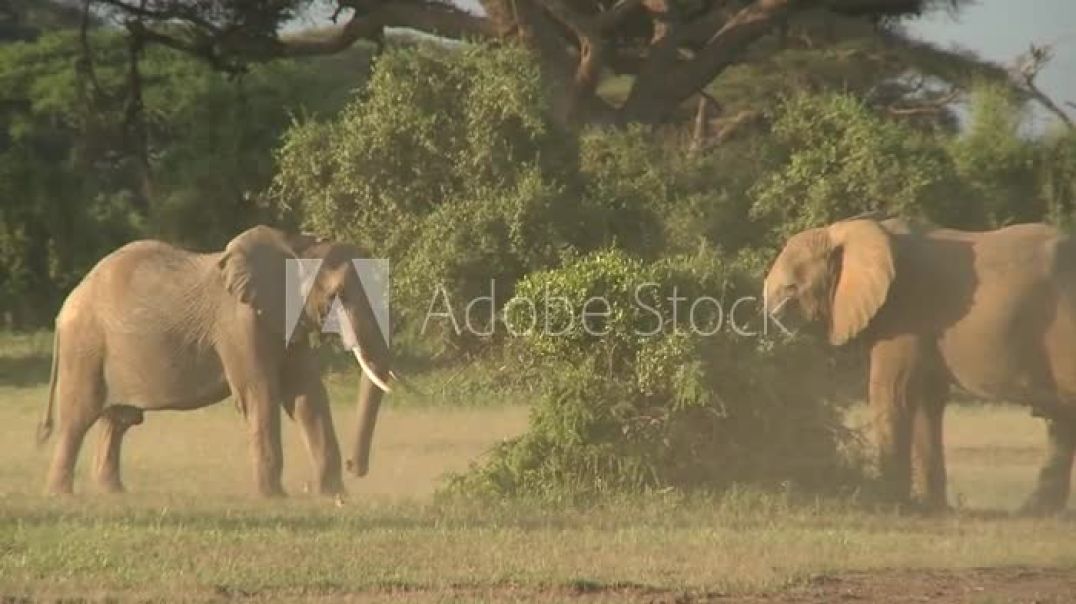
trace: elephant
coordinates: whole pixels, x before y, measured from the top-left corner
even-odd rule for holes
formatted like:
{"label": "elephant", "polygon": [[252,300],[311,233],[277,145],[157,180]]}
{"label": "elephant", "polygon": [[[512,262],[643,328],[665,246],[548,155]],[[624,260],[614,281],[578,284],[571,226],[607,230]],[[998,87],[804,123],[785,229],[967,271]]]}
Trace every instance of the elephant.
{"label": "elephant", "polygon": [[[123,492],[119,460],[123,435],[131,426],[141,424],[145,410],[194,410],[232,397],[246,420],[256,488],[262,496],[283,496],[280,407],[300,425],[315,471],[316,492],[336,496],[343,492],[341,457],[325,386],[308,336],[332,313],[339,319],[345,344],[351,347],[361,368],[355,442],[348,468],[356,477],[367,474],[373,432],[381,400],[395,374],[390,368],[389,344],[351,260],[365,256],[352,244],[327,241],[257,225],[233,238],[221,252],[193,253],[156,240],[135,241],[100,260],[66,298],[57,317],[48,404],[37,434],[41,443],[53,432],[53,409],[58,406],[58,438],[47,479],[48,493],[72,493],[74,468],[84,436],[94,422],[103,423],[94,469],[97,483],[106,492]],[[320,260],[317,273],[304,275],[308,296],[290,297],[289,260]],[[289,323],[288,300],[301,300],[292,306]]]}
{"label": "elephant", "polygon": [[1035,488],[1022,509],[1036,514],[1062,511],[1068,499],[1076,436],[1076,241],[1046,224],[1020,224],[985,232],[966,232],[900,219],[855,218],[791,235],[764,280],[765,312],[779,318],[795,307],[801,317],[823,328],[831,345],[861,342],[869,354],[868,400],[874,415],[880,482],[888,497],[934,510],[948,507],[942,430],[944,407],[953,384],[979,398],[1029,404],[1033,415],[1047,419],[1049,448]]}

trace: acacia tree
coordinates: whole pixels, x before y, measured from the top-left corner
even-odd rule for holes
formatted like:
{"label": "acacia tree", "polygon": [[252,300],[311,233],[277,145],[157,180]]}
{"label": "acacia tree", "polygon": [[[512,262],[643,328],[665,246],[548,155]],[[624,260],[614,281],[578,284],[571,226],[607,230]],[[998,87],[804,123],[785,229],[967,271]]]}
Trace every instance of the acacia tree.
{"label": "acacia tree", "polygon": [[[364,39],[381,45],[386,28],[407,28],[449,39],[517,40],[533,50],[539,58],[554,114],[566,122],[659,123],[668,120],[676,108],[735,62],[757,39],[784,28],[800,13],[817,10],[880,20],[914,14],[939,6],[955,7],[963,0],[479,0],[483,10],[475,13],[443,0],[83,0],[88,15],[93,5],[121,18],[136,49],[147,43],[160,44],[199,56],[221,70],[239,72],[249,63],[284,57],[337,53]],[[292,33],[285,33],[281,25],[318,4],[332,9],[331,26]],[[633,76],[624,102],[613,105],[596,94],[599,81],[608,72]]]}

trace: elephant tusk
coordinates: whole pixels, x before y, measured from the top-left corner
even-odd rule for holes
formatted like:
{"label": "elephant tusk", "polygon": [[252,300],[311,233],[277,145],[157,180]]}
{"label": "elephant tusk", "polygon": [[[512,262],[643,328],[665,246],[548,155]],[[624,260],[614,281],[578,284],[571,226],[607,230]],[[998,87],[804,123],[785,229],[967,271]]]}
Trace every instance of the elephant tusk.
{"label": "elephant tusk", "polygon": [[361,351],[360,347],[356,346],[351,349],[356,359],[362,370],[375,385],[383,391],[387,393],[391,392],[391,388],[382,380],[378,377],[365,360],[365,357]]}

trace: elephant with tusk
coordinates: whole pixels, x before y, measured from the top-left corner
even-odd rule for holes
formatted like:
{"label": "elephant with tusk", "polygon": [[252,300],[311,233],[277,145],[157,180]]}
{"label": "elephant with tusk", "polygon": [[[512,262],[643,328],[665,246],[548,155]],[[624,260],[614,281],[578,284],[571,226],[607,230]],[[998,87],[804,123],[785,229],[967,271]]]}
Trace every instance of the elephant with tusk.
{"label": "elephant with tusk", "polygon": [[[73,470],[84,435],[95,421],[104,424],[97,455],[96,480],[105,491],[123,491],[119,460],[122,437],[128,428],[142,422],[144,411],[197,409],[233,396],[247,422],[257,490],[264,496],[283,495],[280,407],[299,423],[314,466],[316,490],[332,496],[343,492],[340,452],[320,368],[306,336],[319,327],[335,307],[345,344],[353,351],[361,371],[354,445],[347,467],[357,476],[365,475],[380,402],[394,376],[389,366],[389,347],[352,260],[364,256],[356,247],[257,225],[234,238],[222,252],[202,254],[182,250],[157,240],[130,243],[102,259],[68,296],[57,318],[48,404],[39,432],[39,441],[52,434],[54,406],[58,439],[46,482],[49,493],[71,493],[73,486]],[[316,274],[307,275],[307,291],[296,294],[286,266],[300,259],[317,259]],[[289,322],[289,299],[299,305]]]}
{"label": "elephant with tusk", "polygon": [[892,497],[937,508],[947,506],[942,424],[945,403],[953,383],[982,398],[1028,403],[1035,414],[1047,418],[1049,450],[1036,487],[1024,510],[1045,514],[1062,510],[1068,500],[1076,438],[1076,241],[1045,224],[1023,224],[986,232],[968,232],[917,225],[901,220],[852,219],[798,233],[789,239],[764,280],[767,313],[797,311],[805,318],[823,324],[834,346],[857,340],[867,348],[870,362],[868,394],[875,421],[881,479]]}

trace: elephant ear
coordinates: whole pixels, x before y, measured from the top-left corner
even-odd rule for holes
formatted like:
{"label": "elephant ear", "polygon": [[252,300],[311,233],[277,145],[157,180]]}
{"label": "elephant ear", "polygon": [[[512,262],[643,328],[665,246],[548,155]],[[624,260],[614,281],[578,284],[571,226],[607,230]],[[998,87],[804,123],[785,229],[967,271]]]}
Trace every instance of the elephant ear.
{"label": "elephant ear", "polygon": [[253,307],[261,319],[273,330],[281,333],[285,332],[287,295],[286,268],[287,260],[297,258],[285,233],[266,226],[256,226],[242,233],[229,242],[218,264],[226,289],[240,301]]}
{"label": "elephant ear", "polygon": [[833,224],[828,229],[831,244],[836,255],[839,273],[836,277],[831,310],[829,336],[830,342],[835,345],[843,345],[862,331],[884,303],[895,274],[892,242],[889,236],[875,220],[850,220]]}

